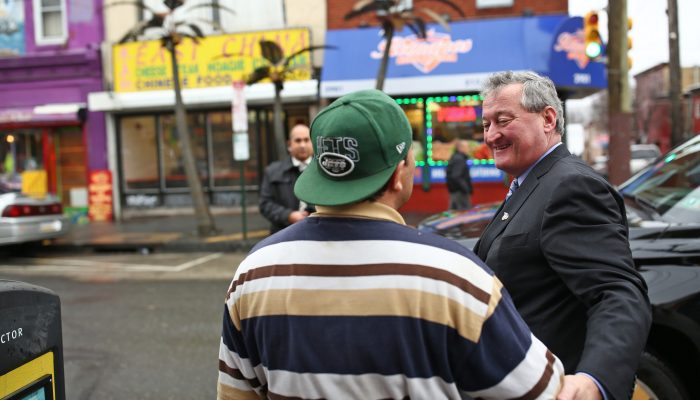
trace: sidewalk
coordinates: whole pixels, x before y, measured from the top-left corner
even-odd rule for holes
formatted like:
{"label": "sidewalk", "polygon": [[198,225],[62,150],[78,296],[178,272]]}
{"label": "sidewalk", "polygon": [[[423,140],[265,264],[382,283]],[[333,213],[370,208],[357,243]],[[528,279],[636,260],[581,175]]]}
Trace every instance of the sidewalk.
{"label": "sidewalk", "polygon": [[[258,212],[257,207],[247,207],[246,212],[246,230],[244,235],[241,208],[215,208],[211,210],[217,230],[216,234],[200,238],[197,233],[197,223],[191,209],[177,209],[167,213],[161,212],[145,212],[128,214],[123,221],[113,222],[93,222],[86,224],[73,226],[69,234],[53,241],[50,246],[57,250],[135,251],[147,253],[155,251],[202,252],[239,251],[247,252],[260,240],[269,235],[269,222]],[[427,215],[410,213],[403,216],[408,224],[414,226]]]}
{"label": "sidewalk", "polygon": [[106,251],[139,251],[143,252],[164,251],[248,251],[256,242],[269,235],[269,223],[259,213],[256,207],[247,207],[246,212],[246,231],[243,230],[243,218],[240,208],[211,209],[217,233],[206,237],[199,237],[197,233],[197,221],[191,209],[176,209],[168,213],[152,212],[133,213],[121,221],[107,222],[92,222],[80,225],[74,225],[68,235],[55,240],[50,247],[63,250],[80,249],[90,249]]}

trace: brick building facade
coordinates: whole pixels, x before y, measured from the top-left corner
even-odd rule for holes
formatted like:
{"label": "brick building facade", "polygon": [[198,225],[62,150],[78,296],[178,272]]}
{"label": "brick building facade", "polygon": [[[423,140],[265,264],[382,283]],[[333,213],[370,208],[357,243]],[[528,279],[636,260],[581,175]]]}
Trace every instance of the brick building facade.
{"label": "brick building facade", "polygon": [[[671,104],[669,96],[670,88],[669,67],[667,63],[661,63],[634,76],[636,82],[634,107],[635,117],[635,130],[636,134],[634,140],[639,142],[657,144],[663,153],[671,149],[671,133]],[[681,75],[681,91],[683,95],[681,114],[683,121],[683,135],[697,134],[700,126],[700,110],[697,88],[700,84],[700,66],[682,68]]]}
{"label": "brick building facade", "polygon": [[[568,0],[553,0],[549,1],[525,0],[502,1],[497,3],[511,3],[511,5],[503,6],[480,5],[477,3],[495,3],[493,2],[482,2],[475,0],[467,1],[452,1],[462,9],[465,17],[461,16],[449,6],[436,1],[423,1],[414,3],[415,9],[428,8],[443,16],[447,15],[450,21],[455,21],[475,19],[512,17],[533,15],[568,14]],[[371,13],[351,20],[345,20],[344,16],[350,12],[356,1],[338,0],[327,0],[328,15],[328,29],[347,29],[368,26],[377,26],[377,22],[373,17]]]}

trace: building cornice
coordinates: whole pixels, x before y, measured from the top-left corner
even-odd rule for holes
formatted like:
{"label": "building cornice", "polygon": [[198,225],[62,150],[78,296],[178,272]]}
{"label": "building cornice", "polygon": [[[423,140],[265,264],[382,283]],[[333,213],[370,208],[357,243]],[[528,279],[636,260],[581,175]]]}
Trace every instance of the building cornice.
{"label": "building cornice", "polygon": [[0,82],[7,83],[33,82],[82,78],[101,78],[101,63],[99,52],[95,49],[82,49],[45,54],[33,54],[10,58],[0,58]]}

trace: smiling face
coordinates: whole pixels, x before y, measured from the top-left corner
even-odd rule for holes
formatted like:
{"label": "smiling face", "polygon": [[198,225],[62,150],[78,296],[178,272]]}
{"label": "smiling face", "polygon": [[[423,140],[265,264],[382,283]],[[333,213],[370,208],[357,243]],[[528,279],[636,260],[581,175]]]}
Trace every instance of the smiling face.
{"label": "smiling face", "polygon": [[523,173],[532,165],[552,146],[561,141],[561,136],[555,131],[556,121],[556,111],[551,107],[546,107],[542,112],[530,112],[522,107],[521,102],[523,85],[518,83],[507,85],[493,92],[483,100],[483,121],[485,142],[493,151],[496,167],[513,176],[517,177]]}

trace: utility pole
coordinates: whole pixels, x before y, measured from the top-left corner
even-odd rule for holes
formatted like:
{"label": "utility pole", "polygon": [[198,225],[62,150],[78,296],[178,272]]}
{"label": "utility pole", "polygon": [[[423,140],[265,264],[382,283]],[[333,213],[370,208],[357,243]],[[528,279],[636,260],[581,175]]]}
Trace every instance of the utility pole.
{"label": "utility pole", "polygon": [[630,175],[630,140],[632,128],[632,117],[628,73],[628,44],[627,37],[628,31],[627,0],[610,0],[608,7],[608,25],[609,37],[607,49],[608,65],[608,80],[609,102],[608,106],[609,120],[609,149],[608,172],[610,182],[616,185],[625,181]]}
{"label": "utility pole", "polygon": [[668,7],[667,11],[669,24],[669,69],[670,85],[669,92],[671,108],[671,119],[670,123],[671,129],[671,147],[675,147],[683,142],[683,120],[681,114],[681,74],[679,50],[678,17],[677,0],[668,0]]}

